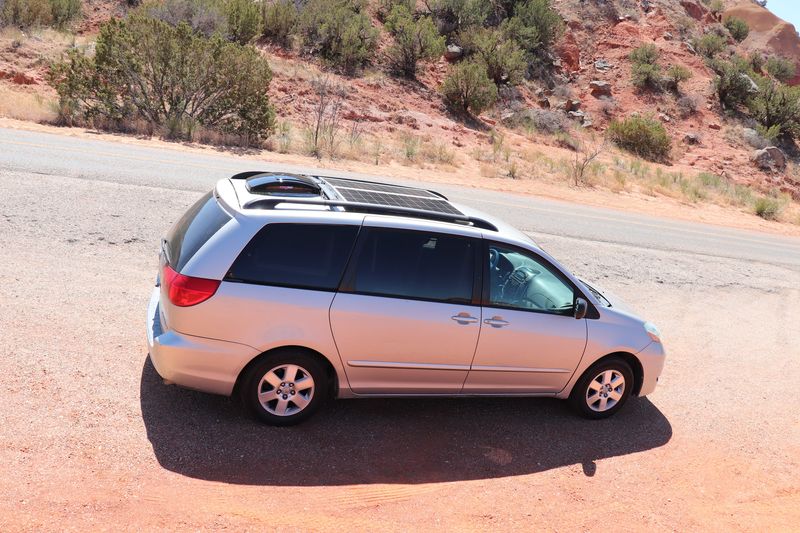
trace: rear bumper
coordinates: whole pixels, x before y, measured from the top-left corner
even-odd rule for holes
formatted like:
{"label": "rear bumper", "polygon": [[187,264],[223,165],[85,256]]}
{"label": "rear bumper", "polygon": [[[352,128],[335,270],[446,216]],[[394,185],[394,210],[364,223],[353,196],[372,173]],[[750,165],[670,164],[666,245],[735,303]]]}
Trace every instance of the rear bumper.
{"label": "rear bumper", "polygon": [[638,396],[645,396],[653,392],[655,389],[663,369],[666,355],[662,344],[658,342],[652,342],[636,355],[643,366],[643,382]]}
{"label": "rear bumper", "polygon": [[241,344],[182,334],[175,331],[163,331],[160,314],[160,291],[157,286],[152,294],[148,308],[147,325],[147,345],[152,363],[159,375],[165,380],[184,387],[216,394],[228,395],[232,393],[237,377],[246,364],[259,354],[251,347]]}

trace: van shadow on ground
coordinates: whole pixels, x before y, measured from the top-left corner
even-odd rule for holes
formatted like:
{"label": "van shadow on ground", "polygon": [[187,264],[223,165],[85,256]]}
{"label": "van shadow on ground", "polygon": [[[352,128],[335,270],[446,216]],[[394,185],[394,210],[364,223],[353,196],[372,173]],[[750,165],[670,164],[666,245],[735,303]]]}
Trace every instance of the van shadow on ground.
{"label": "van shadow on ground", "polygon": [[595,475],[595,460],[649,450],[666,444],[672,436],[671,424],[647,398],[633,399],[625,409],[609,420],[591,421],[576,417],[562,401],[551,399],[386,399],[334,401],[306,423],[290,428],[273,428],[251,420],[235,400],[164,385],[147,358],[141,375],[141,407],[147,434],[160,465],[171,471],[198,479],[250,485],[307,486],[384,483],[410,484],[494,478],[534,473],[572,464],[582,464],[586,475]]}

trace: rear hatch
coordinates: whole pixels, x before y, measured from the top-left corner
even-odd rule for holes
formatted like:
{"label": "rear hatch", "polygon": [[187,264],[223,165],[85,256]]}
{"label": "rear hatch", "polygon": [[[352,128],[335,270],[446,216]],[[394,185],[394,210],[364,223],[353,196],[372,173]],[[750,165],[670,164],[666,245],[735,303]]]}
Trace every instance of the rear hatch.
{"label": "rear hatch", "polygon": [[198,200],[175,224],[162,241],[158,282],[161,287],[161,317],[165,326],[169,327],[169,311],[173,306],[188,307],[199,304],[211,297],[219,286],[220,280],[212,280],[185,275],[185,267],[203,246],[226,224],[231,220],[231,216],[221,207],[212,190]]}

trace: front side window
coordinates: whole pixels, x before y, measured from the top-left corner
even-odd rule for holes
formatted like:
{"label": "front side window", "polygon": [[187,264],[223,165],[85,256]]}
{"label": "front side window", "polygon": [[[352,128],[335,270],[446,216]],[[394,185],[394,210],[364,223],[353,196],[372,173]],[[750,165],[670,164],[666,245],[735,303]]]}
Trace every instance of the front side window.
{"label": "front side window", "polygon": [[469,303],[472,299],[474,278],[476,241],[469,238],[444,234],[383,228],[367,228],[365,232],[354,269],[351,291],[362,294],[428,300],[451,303]]}
{"label": "front side window", "polygon": [[358,226],[342,225],[273,223],[266,226],[255,235],[238,257],[226,276],[226,280],[250,283],[322,290],[335,290],[338,286],[359,230]]}
{"label": "front side window", "polygon": [[550,267],[541,259],[532,254],[513,248],[491,243],[488,254],[487,305],[525,310],[567,314],[572,312],[574,300],[574,292],[571,286],[552,271]]}

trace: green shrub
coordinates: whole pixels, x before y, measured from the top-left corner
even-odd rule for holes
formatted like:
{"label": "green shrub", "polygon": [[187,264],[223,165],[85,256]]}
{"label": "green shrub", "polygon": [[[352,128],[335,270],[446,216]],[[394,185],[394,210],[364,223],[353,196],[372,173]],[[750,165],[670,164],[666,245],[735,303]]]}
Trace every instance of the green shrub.
{"label": "green shrub", "polygon": [[607,134],[610,140],[622,148],[645,159],[656,161],[667,159],[671,148],[671,141],[662,123],[650,117],[646,117],[635,114],[620,121],[612,121],[608,127]]}
{"label": "green shrub", "polygon": [[300,15],[299,28],[307,52],[317,54],[345,72],[351,73],[369,61],[376,51],[378,31],[372,24],[370,18],[364,11],[364,2],[360,0],[308,0]]}
{"label": "green shrub", "polygon": [[251,0],[226,0],[224,5],[227,22],[228,37],[233,41],[243,45],[248,43],[261,33],[261,10],[259,4]]}
{"label": "green shrub", "polygon": [[754,203],[754,212],[758,216],[767,220],[776,220],[782,210],[782,204],[776,199],[765,197],[758,197]]}
{"label": "green shrub", "polygon": [[559,13],[550,6],[550,0],[527,0],[520,3],[515,4],[513,17],[504,20],[501,26],[502,31],[509,37],[515,40],[521,48],[534,55],[539,55],[549,50],[564,30],[564,23]]}
{"label": "green shrub", "polygon": [[376,13],[378,17],[382,22],[386,21],[395,6],[404,6],[412,15],[416,10],[416,0],[378,0]]}
{"label": "green shrub", "polygon": [[175,27],[181,23],[185,23],[190,26],[192,30],[206,37],[210,37],[215,34],[227,35],[228,31],[226,15],[220,1],[214,0],[166,0],[160,1],[152,0],[147,2],[140,8],[147,16],[164,22]]}
{"label": "green shrub", "polygon": [[680,88],[680,84],[692,78],[692,73],[688,68],[683,65],[672,65],[667,70],[665,78],[665,82],[672,91],[679,92]]}
{"label": "green shrub", "polygon": [[101,26],[94,57],[89,57],[73,48],[65,61],[53,65],[47,78],[59,94],[61,109],[73,109],[85,119],[93,120],[96,124],[125,129],[134,121],[143,121],[176,137],[187,138],[200,127],[225,134],[238,135],[249,144],[259,144],[274,128],[274,112],[267,95],[272,73],[267,62],[255,49],[228,42],[218,34],[206,39],[183,21],[176,26],[147,16],[142,12],[135,12],[124,20],[113,19]]}
{"label": "green shrub", "polygon": [[757,92],[746,102],[751,115],[762,126],[761,133],[765,136],[769,135],[775,138],[781,136],[789,138],[800,138],[800,88],[792,87],[767,79],[762,79]]}
{"label": "green shrub", "polygon": [[56,28],[63,29],[71,22],[80,16],[82,8],[81,0],[50,0],[52,19],[52,23]]}
{"label": "green shrub", "polygon": [[48,0],[5,0],[2,6],[2,21],[3,25],[17,26],[24,29],[25,28],[39,26],[46,26],[52,24],[52,11]]}
{"label": "green shrub", "polygon": [[437,20],[442,33],[449,34],[469,27],[482,26],[490,13],[491,4],[485,0],[432,0],[426,4],[430,7],[431,12]]}
{"label": "green shrub", "polygon": [[521,82],[527,69],[527,63],[524,51],[513,40],[506,38],[502,32],[496,29],[482,28],[468,31],[460,37],[465,50],[469,54],[473,54],[487,66],[487,75],[497,84],[506,83],[515,85]]}
{"label": "green shrub", "polygon": [[785,83],[795,77],[796,71],[796,65],[794,61],[788,58],[776,56],[772,56],[767,59],[765,67],[768,73],[778,80]]}
{"label": "green shrub", "polygon": [[413,78],[416,73],[417,61],[439,57],[444,51],[444,37],[439,36],[435,26],[430,17],[420,17],[416,21],[406,6],[399,4],[393,8],[386,21],[386,27],[394,38],[394,42],[388,50],[388,58],[393,69],[405,75]]}
{"label": "green shrub", "polygon": [[765,66],[766,59],[764,57],[760,52],[755,51],[748,56],[748,60],[753,71],[759,74]]}
{"label": "green shrub", "polygon": [[452,67],[442,86],[442,92],[446,102],[451,108],[459,112],[470,113],[477,115],[494,104],[497,98],[497,88],[487,75],[485,65],[478,61],[466,60]]}
{"label": "green shrub", "polygon": [[630,61],[634,64],[649,64],[656,65],[659,58],[659,51],[655,44],[649,43],[640,46],[633,50],[629,55]]}
{"label": "green shrub", "polygon": [[287,47],[291,44],[291,37],[296,28],[298,22],[299,16],[294,0],[276,0],[272,2],[265,2],[263,5],[263,36],[282,46]]}
{"label": "green shrub", "polygon": [[708,33],[694,40],[693,44],[696,51],[707,58],[711,59],[721,52],[726,49],[727,45],[725,38],[714,33]]}
{"label": "green shrub", "polygon": [[748,61],[740,57],[736,56],[729,61],[720,61],[716,60],[712,62],[712,68],[716,71],[717,75],[714,82],[714,88],[723,107],[729,109],[735,109],[746,102],[753,93],[753,81],[749,74],[752,74]]}
{"label": "green shrub", "polygon": [[656,64],[646,63],[634,63],[632,66],[632,83],[638,88],[643,89],[648,88],[656,91],[661,89],[661,84],[662,82],[660,66]]}
{"label": "green shrub", "polygon": [[749,25],[743,20],[736,17],[729,17],[724,21],[724,25],[728,30],[733,38],[738,42],[741,42],[746,39],[749,33]]}
{"label": "green shrub", "polygon": [[721,14],[725,8],[724,3],[720,0],[712,0],[708,2],[709,8],[712,14],[717,15]]}

